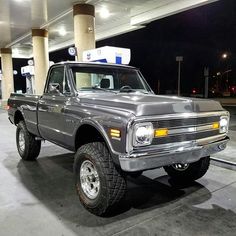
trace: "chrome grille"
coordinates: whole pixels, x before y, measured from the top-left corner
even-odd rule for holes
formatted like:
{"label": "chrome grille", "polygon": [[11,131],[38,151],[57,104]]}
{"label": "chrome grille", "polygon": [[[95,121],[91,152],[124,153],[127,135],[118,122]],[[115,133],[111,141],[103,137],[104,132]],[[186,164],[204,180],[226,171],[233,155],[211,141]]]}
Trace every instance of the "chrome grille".
{"label": "chrome grille", "polygon": [[[163,144],[190,141],[206,138],[214,136],[219,135],[219,130],[200,130],[198,131],[196,130],[192,132],[188,132],[183,128],[194,127],[200,127],[205,126],[211,124],[220,120],[220,116],[207,116],[209,117],[189,118],[177,119],[161,120],[153,122],[152,121],[154,129],[163,128],[167,128],[169,131],[169,135],[165,137],[154,138],[152,142],[152,145],[159,145]],[[172,129],[173,130],[181,130],[175,134],[171,134]]]}
{"label": "chrome grille", "polygon": [[219,121],[220,120],[220,116],[214,116],[210,117],[205,117],[193,118],[177,119],[163,120],[152,122],[154,128],[167,128],[180,127],[195,126],[207,124]]}
{"label": "chrome grille", "polygon": [[210,131],[195,133],[187,133],[179,135],[174,135],[161,138],[154,138],[152,142],[152,145],[156,145],[170,143],[180,142],[196,140],[213,136],[220,134],[218,130],[212,130],[214,131]]}

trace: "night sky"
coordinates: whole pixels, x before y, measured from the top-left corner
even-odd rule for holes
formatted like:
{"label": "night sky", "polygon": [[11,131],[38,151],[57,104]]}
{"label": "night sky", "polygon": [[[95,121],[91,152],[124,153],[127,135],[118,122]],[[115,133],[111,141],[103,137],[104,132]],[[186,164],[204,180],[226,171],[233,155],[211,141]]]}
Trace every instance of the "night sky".
{"label": "night sky", "polygon": [[[97,46],[111,45],[131,48],[132,54],[132,59],[130,64],[139,67],[155,92],[157,91],[157,80],[160,80],[161,93],[165,93],[165,91],[170,89],[174,90],[177,86],[177,79],[178,67],[175,58],[179,55],[184,56],[184,61],[182,65],[182,93],[189,93],[194,86],[200,89],[204,87],[204,78],[203,71],[205,66],[209,66],[211,78],[219,71],[223,72],[229,68],[233,70],[229,75],[229,79],[233,80],[235,73],[234,69],[236,64],[236,1],[232,0],[222,0],[215,3],[188,11],[150,23],[143,29],[102,41],[97,43]],[[225,52],[229,52],[231,56],[226,60],[222,60],[221,55]]]}
{"label": "night sky", "polygon": [[[164,94],[168,90],[176,91],[177,85],[177,79],[178,67],[175,58],[180,55],[184,57],[181,78],[182,82],[181,86],[182,94],[187,95],[191,93],[192,88],[197,88],[201,93],[204,86],[204,80],[203,71],[205,66],[208,66],[210,70],[210,85],[215,83],[213,77],[218,71],[223,72],[229,69],[233,70],[228,75],[229,82],[236,85],[236,54],[236,0],[222,0],[217,2],[191,10],[174,15],[148,24],[145,28],[108,39],[97,42],[96,47],[107,46],[127,47],[131,49],[131,60],[130,65],[140,68],[143,74],[155,92],[157,92],[157,88],[158,80],[160,80],[160,92]],[[57,62],[65,60],[73,60],[73,57],[68,55],[67,48],[56,52],[50,53],[50,60]],[[24,60],[14,60],[14,69],[19,69],[21,66],[26,64]],[[229,53],[229,57],[224,61],[220,56],[225,52]],[[21,83],[16,83],[17,88],[21,87]]]}

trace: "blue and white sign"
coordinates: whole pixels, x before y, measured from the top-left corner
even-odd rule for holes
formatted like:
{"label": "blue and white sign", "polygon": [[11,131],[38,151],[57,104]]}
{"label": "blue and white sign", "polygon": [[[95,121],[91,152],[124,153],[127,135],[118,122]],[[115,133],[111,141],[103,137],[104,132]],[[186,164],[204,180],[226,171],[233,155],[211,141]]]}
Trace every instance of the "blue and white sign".
{"label": "blue and white sign", "polygon": [[83,52],[83,61],[86,62],[101,62],[119,64],[129,64],[131,58],[131,54],[130,49],[126,48],[123,48],[106,46],[100,48],[89,50]]}
{"label": "blue and white sign", "polygon": [[69,55],[73,56],[77,56],[77,52],[75,47],[72,47],[68,48],[68,51]]}
{"label": "blue and white sign", "polygon": [[28,66],[30,65],[22,67],[21,68],[21,73],[23,76],[30,75],[34,75],[34,66]]}

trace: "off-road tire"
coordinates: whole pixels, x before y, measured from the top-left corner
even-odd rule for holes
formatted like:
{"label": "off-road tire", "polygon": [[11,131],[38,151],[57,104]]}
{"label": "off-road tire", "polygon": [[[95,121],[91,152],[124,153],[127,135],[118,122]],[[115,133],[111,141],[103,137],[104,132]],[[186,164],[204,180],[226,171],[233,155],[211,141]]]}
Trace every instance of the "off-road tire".
{"label": "off-road tire", "polygon": [[[41,141],[39,140],[35,140],[35,136],[29,132],[28,131],[24,121],[20,121],[17,126],[16,133],[16,141],[18,152],[22,159],[27,161],[31,161],[35,160],[38,156],[40,152],[41,146]],[[19,136],[20,132],[22,132],[24,137],[25,142],[25,146],[24,150],[21,150],[19,143]]]}
{"label": "off-road tire", "polygon": [[174,180],[184,182],[192,182],[204,176],[208,169],[210,164],[210,158],[208,155],[207,157],[201,158],[199,161],[189,164],[188,168],[185,170],[177,170],[172,166],[165,166],[164,168],[168,175]]}
{"label": "off-road tire", "polygon": [[[109,212],[110,208],[119,202],[124,197],[127,187],[125,178],[122,172],[115,166],[108,150],[105,144],[101,142],[95,142],[93,143],[89,143],[82,146],[78,149],[75,155],[74,166],[75,179],[76,189],[79,196],[81,202],[86,209],[92,213],[96,215],[103,215]],[[97,197],[94,199],[89,198],[85,193],[81,185],[80,175],[81,167],[86,160],[91,162],[94,166],[96,168],[100,183],[100,186]]]}

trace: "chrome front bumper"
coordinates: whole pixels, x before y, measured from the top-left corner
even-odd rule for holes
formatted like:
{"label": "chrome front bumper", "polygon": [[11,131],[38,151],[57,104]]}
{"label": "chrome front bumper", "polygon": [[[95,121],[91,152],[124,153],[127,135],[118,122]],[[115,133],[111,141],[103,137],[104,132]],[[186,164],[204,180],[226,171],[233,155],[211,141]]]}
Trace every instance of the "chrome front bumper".
{"label": "chrome front bumper", "polygon": [[201,159],[201,158],[218,152],[224,150],[229,139],[228,137],[224,138],[224,139],[207,144],[198,145],[187,147],[180,147],[170,151],[160,152],[156,150],[148,151],[141,153],[134,153],[130,155],[123,155],[125,156],[120,155],[119,158],[121,169],[128,172],[132,172],[142,170],[146,170],[153,169],[177,163],[182,163],[182,164],[195,162]]}

